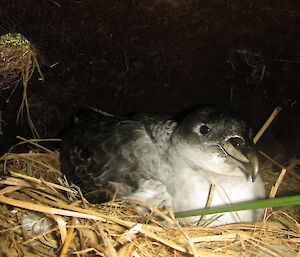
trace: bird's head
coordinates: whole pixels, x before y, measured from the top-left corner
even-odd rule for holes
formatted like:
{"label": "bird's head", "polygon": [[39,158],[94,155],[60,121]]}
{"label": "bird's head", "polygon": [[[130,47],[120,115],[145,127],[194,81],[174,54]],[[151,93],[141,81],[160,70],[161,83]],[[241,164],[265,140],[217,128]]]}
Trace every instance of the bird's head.
{"label": "bird's head", "polygon": [[259,164],[258,160],[252,139],[251,131],[248,126],[248,122],[239,114],[232,110],[224,110],[218,107],[204,107],[188,115],[178,126],[172,136],[172,141],[177,153],[183,156],[194,169],[200,169],[226,175],[231,175],[244,174],[248,177],[252,177],[253,182],[258,174]]}

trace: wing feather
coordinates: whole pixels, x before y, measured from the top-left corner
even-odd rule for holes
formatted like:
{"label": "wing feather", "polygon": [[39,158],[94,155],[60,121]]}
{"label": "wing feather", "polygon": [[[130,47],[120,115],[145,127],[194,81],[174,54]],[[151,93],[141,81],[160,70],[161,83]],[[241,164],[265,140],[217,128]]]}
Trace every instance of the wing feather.
{"label": "wing feather", "polygon": [[105,192],[98,192],[88,199],[94,202],[102,202],[107,200],[111,197],[107,193],[107,188],[111,191],[118,191],[118,196],[126,196],[137,190],[139,179],[148,179],[151,175],[151,166],[157,159],[157,150],[151,139],[148,135],[142,123],[138,122],[140,121],[101,116],[79,120],[78,123],[69,130],[63,140],[61,155],[62,170],[65,172],[70,180],[81,187],[85,193],[96,190]]}

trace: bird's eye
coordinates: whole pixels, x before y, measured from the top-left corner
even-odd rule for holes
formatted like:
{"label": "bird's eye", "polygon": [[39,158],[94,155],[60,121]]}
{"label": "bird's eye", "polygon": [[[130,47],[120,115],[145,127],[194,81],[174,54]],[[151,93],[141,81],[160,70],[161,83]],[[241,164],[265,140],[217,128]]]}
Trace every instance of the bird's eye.
{"label": "bird's eye", "polygon": [[238,137],[233,137],[228,140],[233,146],[238,148],[239,147],[244,144],[244,140],[242,138]]}
{"label": "bird's eye", "polygon": [[199,128],[199,130],[200,134],[204,135],[208,133],[210,130],[210,128],[206,125],[201,125]]}

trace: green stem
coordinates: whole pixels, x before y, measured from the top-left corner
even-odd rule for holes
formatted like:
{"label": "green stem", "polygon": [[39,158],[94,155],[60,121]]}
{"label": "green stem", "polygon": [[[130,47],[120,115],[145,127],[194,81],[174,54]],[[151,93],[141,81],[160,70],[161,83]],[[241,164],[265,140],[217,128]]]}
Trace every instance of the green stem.
{"label": "green stem", "polygon": [[246,210],[259,209],[277,207],[295,205],[300,205],[300,195],[295,195],[297,196],[291,196],[278,198],[261,200],[249,202],[240,203],[229,205],[224,206],[198,210],[175,213],[175,217],[178,218],[182,218],[194,216],[198,216],[212,214],[229,212]]}
{"label": "green stem", "polygon": [[44,76],[41,70],[40,66],[36,57],[35,56],[31,57],[33,58],[33,61],[35,65],[40,76],[39,80],[44,81]]}

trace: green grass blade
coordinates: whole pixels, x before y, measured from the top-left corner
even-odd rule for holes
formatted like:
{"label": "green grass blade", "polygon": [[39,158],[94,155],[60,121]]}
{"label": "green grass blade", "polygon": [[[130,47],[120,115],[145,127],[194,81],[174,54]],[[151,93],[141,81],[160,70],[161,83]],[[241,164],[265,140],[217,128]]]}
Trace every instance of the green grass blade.
{"label": "green grass blade", "polygon": [[292,196],[270,199],[260,200],[249,202],[240,203],[229,205],[211,208],[192,211],[183,212],[175,213],[175,217],[178,218],[182,218],[194,216],[198,216],[212,214],[228,212],[247,210],[258,209],[267,208],[278,207],[294,205],[300,205],[300,195],[295,195],[297,196]]}

